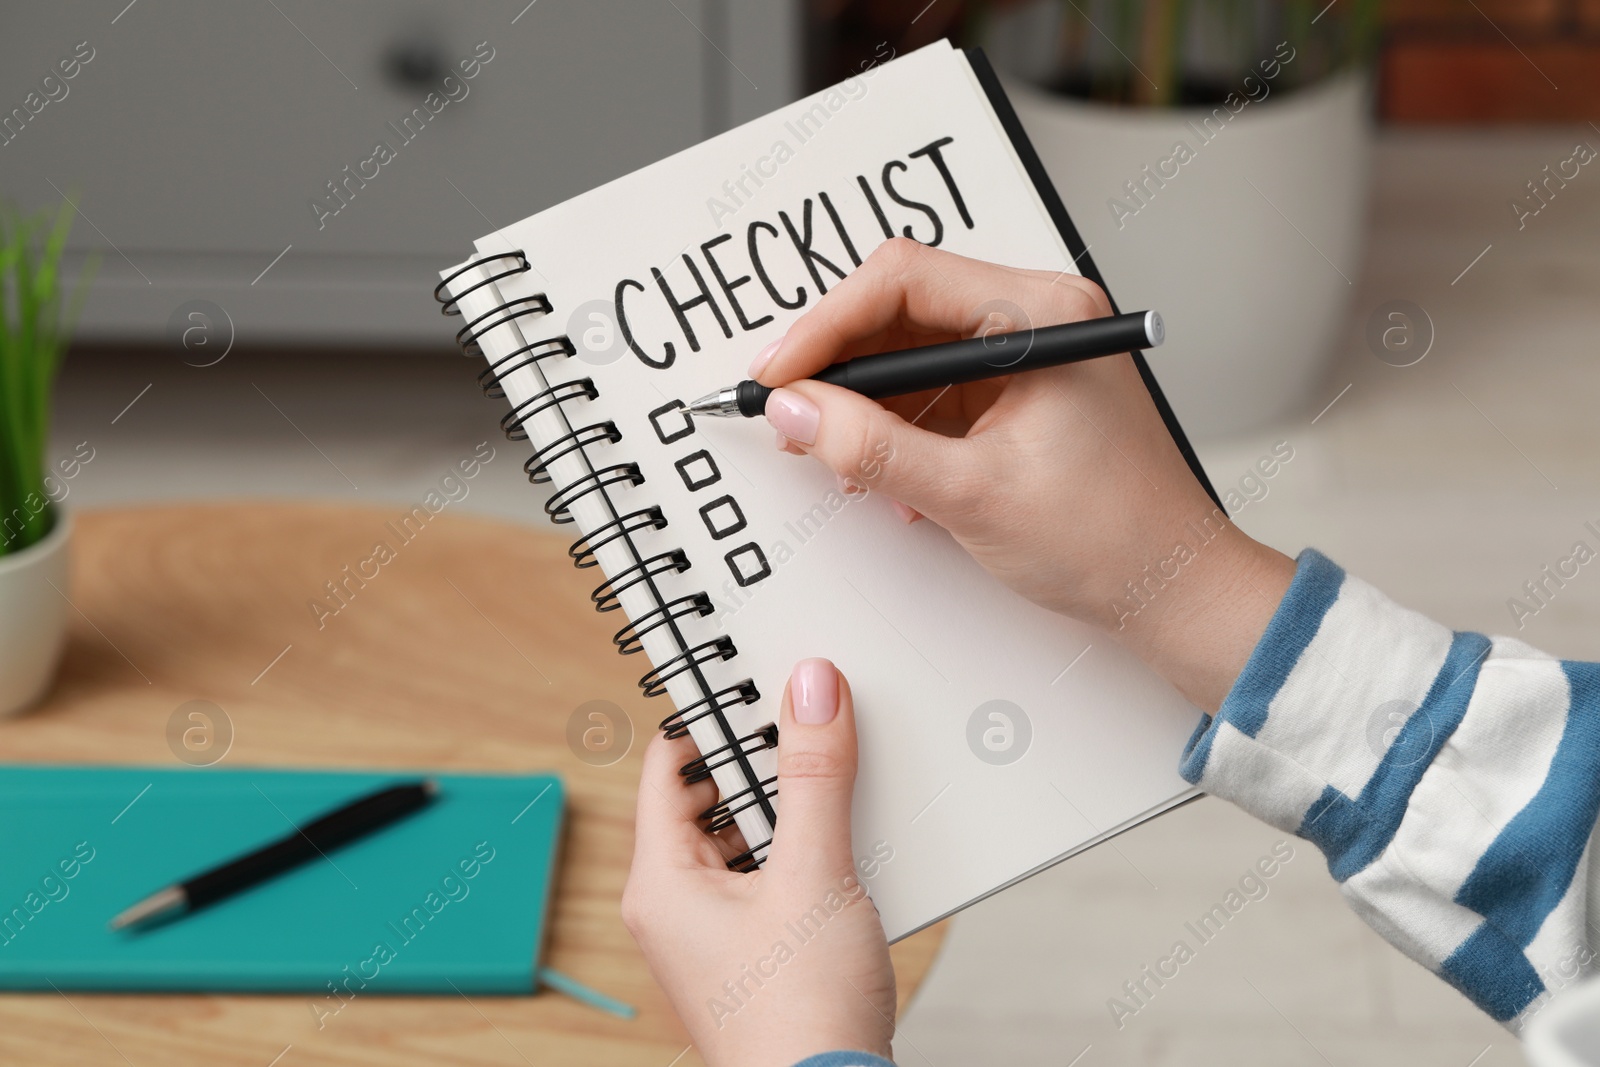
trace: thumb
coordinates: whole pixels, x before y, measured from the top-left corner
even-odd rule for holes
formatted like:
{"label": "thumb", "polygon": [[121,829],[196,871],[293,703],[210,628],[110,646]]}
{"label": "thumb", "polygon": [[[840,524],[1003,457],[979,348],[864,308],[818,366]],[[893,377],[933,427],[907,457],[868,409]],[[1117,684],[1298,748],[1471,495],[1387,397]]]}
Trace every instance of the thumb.
{"label": "thumb", "polygon": [[776,390],[769,397],[764,411],[770,424],[790,442],[825,463],[843,482],[881,492],[949,528],[951,518],[958,524],[968,495],[984,481],[977,474],[977,459],[973,442],[949,437],[915,426],[861,394],[822,382],[801,379]]}
{"label": "thumb", "polygon": [[794,669],[782,703],[777,762],[781,807],[767,867],[814,873],[852,869],[851,802],[857,767],[857,743],[851,695],[848,685],[831,661],[819,658],[800,661]]}

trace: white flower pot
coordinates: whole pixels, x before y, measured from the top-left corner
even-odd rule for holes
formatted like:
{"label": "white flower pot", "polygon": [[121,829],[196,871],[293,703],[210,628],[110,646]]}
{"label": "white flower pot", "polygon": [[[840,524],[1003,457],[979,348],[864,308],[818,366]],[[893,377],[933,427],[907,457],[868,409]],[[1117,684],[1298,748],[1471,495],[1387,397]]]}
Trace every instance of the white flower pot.
{"label": "white flower pot", "polygon": [[[1318,390],[1326,360],[1342,332],[1362,255],[1371,136],[1369,81],[1364,71],[1350,71],[1289,95],[1277,90],[1243,107],[1205,141],[1196,130],[1211,109],[1115,107],[1059,97],[1012,79],[1006,85],[1027,132],[1122,310],[1158,309],[1167,323],[1167,341],[1148,356],[1181,422],[1193,438],[1213,438],[1250,429],[1325,399]],[[1164,166],[1180,141],[1188,146],[1193,158]],[[1141,197],[1129,195],[1127,182],[1144,183]]]}
{"label": "white flower pot", "polygon": [[69,593],[69,548],[73,523],[69,514],[57,508],[55,525],[45,539],[22,551],[0,556],[0,715],[16,714],[41,700],[50,687],[63,650],[71,608],[66,598]]}

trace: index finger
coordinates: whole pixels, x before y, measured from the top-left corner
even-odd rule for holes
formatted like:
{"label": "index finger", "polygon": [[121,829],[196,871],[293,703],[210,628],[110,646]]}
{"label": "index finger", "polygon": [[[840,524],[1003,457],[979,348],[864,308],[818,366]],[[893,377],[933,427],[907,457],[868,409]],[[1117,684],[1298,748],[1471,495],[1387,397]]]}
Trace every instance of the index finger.
{"label": "index finger", "polygon": [[723,868],[724,860],[715,842],[703,832],[697,820],[698,814],[715,795],[715,787],[700,783],[698,788],[685,786],[677,768],[697,753],[693,743],[686,738],[670,740],[658,735],[651,739],[645,753],[637,800],[634,866],[641,869],[665,866]]}
{"label": "index finger", "polygon": [[1014,269],[964,257],[900,237],[883,244],[789,328],[778,351],[756,377],[762,384],[774,386],[814,375],[836,361],[884,349],[889,334],[927,335],[928,340],[973,336],[993,323],[986,321],[985,307],[1000,299],[1017,307],[1028,322],[1012,324],[1009,328],[1077,320],[1109,314],[1109,304],[1096,284],[1073,273]]}

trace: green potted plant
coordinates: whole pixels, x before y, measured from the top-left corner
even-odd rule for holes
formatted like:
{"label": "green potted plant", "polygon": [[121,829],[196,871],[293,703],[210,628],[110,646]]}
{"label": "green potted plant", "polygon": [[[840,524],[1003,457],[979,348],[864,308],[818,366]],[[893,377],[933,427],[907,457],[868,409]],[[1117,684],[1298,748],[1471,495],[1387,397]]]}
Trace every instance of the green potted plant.
{"label": "green potted plant", "polygon": [[1362,253],[1370,147],[1370,64],[1378,34],[1377,0],[1046,0],[1028,3],[968,2],[961,37],[985,48],[1006,80],[1017,110],[1096,261],[1125,307],[1157,307],[1168,322],[1168,342],[1150,358],[1185,426],[1196,436],[1218,436],[1261,425],[1320,401],[1324,363],[1343,333]]}
{"label": "green potted plant", "polygon": [[68,549],[72,522],[57,502],[60,483],[47,476],[46,459],[53,389],[72,315],[64,306],[58,267],[72,220],[71,207],[64,204],[53,219],[47,214],[23,215],[10,208],[0,212],[0,715],[16,712],[38,702],[50,685],[63,648],[68,618]]}

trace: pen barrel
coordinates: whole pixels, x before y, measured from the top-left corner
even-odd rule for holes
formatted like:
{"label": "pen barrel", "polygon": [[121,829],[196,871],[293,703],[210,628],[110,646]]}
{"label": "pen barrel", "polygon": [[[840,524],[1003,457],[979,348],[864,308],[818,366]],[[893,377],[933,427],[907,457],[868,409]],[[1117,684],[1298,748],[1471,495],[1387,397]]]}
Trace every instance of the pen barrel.
{"label": "pen barrel", "polygon": [[283,838],[182,883],[190,909],[197,908],[308,862],[426,805],[433,796],[428,786],[414,784],[393,787],[360,799],[346,807],[307,823]]}
{"label": "pen barrel", "polygon": [[1122,353],[1160,343],[1159,331],[1152,337],[1147,322],[1159,323],[1159,317],[1143,311],[1089,320],[988,335],[851,360],[831,366],[813,377],[876,399],[939,388]]}

